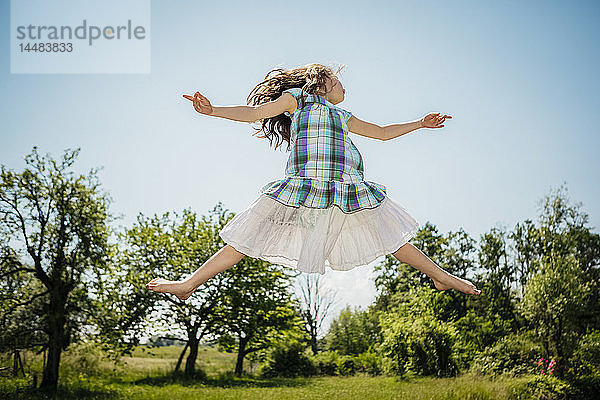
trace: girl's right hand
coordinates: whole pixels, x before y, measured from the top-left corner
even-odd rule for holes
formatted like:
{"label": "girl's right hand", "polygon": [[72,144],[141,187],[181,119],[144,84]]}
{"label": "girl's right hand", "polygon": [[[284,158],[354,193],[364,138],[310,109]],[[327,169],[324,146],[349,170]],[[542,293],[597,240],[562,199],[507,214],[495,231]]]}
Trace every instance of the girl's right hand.
{"label": "girl's right hand", "polygon": [[208,115],[211,115],[213,111],[213,107],[207,98],[203,96],[197,91],[193,97],[188,95],[183,95],[183,97],[193,102],[194,107],[197,112]]}

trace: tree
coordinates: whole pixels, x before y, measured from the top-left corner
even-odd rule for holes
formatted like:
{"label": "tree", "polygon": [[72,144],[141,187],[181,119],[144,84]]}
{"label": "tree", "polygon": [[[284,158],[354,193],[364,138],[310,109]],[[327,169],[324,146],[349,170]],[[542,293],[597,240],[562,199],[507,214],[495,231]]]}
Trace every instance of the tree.
{"label": "tree", "polygon": [[590,284],[586,281],[579,264],[572,256],[566,256],[560,264],[552,265],[544,265],[541,271],[529,280],[521,306],[522,312],[534,328],[537,335],[543,345],[547,356],[553,355],[557,362],[556,374],[560,376],[565,372],[564,363],[572,354],[576,347],[581,333],[577,328],[577,322],[583,312],[587,307],[591,290]]}
{"label": "tree", "polygon": [[539,227],[537,229],[538,240],[536,250],[538,265],[531,279],[527,282],[523,299],[520,308],[530,326],[534,328],[545,350],[547,356],[554,356],[557,360],[556,374],[560,376],[564,374],[567,360],[575,349],[577,340],[590,329],[597,328],[599,308],[598,299],[598,255],[600,251],[598,235],[591,233],[586,225],[589,218],[587,214],[581,211],[581,203],[571,204],[565,187],[561,186],[557,190],[553,190],[540,201]]}
{"label": "tree", "polygon": [[[189,350],[185,365],[185,375],[192,378],[195,374],[195,367],[200,342],[208,336],[215,335],[223,318],[219,309],[223,298],[223,288],[226,284],[226,275],[219,274],[202,284],[190,298],[182,300],[171,294],[157,293],[146,290],[143,284],[158,275],[170,280],[181,280],[202,265],[224,245],[217,233],[225,223],[226,216],[220,203],[206,216],[199,217],[187,208],[181,213],[167,212],[160,216],[146,217],[139,213],[136,224],[121,235],[123,246],[118,263],[121,267],[123,278],[116,280],[123,288],[118,295],[123,300],[114,302],[131,308],[124,313],[147,313],[149,309],[158,311],[158,320],[163,326],[154,326],[155,330],[163,332],[163,338],[176,338],[187,342],[174,369],[178,370],[184,355]],[[145,306],[147,302],[152,303],[152,307]]]}
{"label": "tree", "polygon": [[[456,232],[450,232],[446,235],[439,234],[437,228],[428,222],[421,228],[412,242],[437,264],[450,273],[465,277],[473,268],[474,262],[471,255],[475,250],[474,241],[462,228]],[[408,293],[412,288],[428,287],[436,290],[432,280],[426,275],[408,264],[402,263],[391,255],[387,255],[385,260],[381,264],[374,266],[374,271],[378,274],[374,281],[379,293],[376,299],[374,310],[383,311],[394,309],[400,305],[410,301]],[[462,293],[452,290],[443,291],[447,307],[437,310],[439,319],[446,321],[455,319],[465,315],[467,311],[469,301],[475,301],[471,299],[467,299]]]}
{"label": "tree", "polygon": [[126,261],[127,252],[120,243],[110,245],[110,257],[108,263],[95,271],[93,284],[89,288],[89,293],[93,300],[94,307],[90,317],[94,329],[93,338],[109,358],[116,360],[123,355],[130,354],[140,342],[147,324],[147,317],[155,308],[156,299],[148,294],[148,291],[144,289],[144,283],[149,280],[147,271],[142,264],[133,264]]}
{"label": "tree", "polygon": [[[13,353],[16,358],[22,349],[41,349],[47,342],[47,338],[44,334],[41,318],[44,312],[44,308],[47,301],[47,294],[40,296],[35,295],[45,292],[42,283],[29,272],[20,271],[0,280],[0,353]],[[18,370],[14,364],[13,371],[14,377]],[[5,250],[13,250],[6,247]]]}
{"label": "tree", "polygon": [[539,232],[536,226],[531,220],[527,219],[522,223],[517,223],[514,231],[508,234],[513,243],[512,247],[515,255],[515,267],[514,271],[516,275],[515,278],[519,285],[519,298],[522,299],[524,294],[524,290],[527,282],[539,265],[538,251],[539,243]]}
{"label": "tree", "polygon": [[272,264],[262,260],[245,257],[236,266],[221,273],[226,277],[225,283],[221,288],[224,298],[221,314],[219,345],[227,351],[237,350],[237,357],[235,369],[235,374],[239,376],[243,373],[243,361],[248,354],[266,349],[278,341],[286,338],[286,331],[293,330],[302,330],[303,321],[297,313],[298,305],[292,300],[291,289],[291,278],[293,273],[287,268]]}
{"label": "tree", "polygon": [[486,293],[480,300],[484,307],[486,315],[491,316],[497,314],[504,320],[511,321],[516,327],[516,322],[515,307],[511,290],[515,275],[514,272],[514,265],[510,260],[508,251],[507,234],[505,227],[494,227],[481,236],[478,255],[479,261],[479,266],[484,270],[482,279],[483,285],[482,292]]}
{"label": "tree", "polygon": [[[68,170],[74,163],[80,149],[72,151],[66,150],[60,163],[48,156],[40,157],[35,146],[31,153],[25,157],[28,168],[19,173],[7,169],[3,164],[0,176],[0,235],[11,239],[2,241],[8,248],[4,247],[0,275],[5,279],[9,279],[19,273],[28,273],[42,284],[36,288],[33,284],[28,294],[30,299],[23,299],[18,303],[23,306],[40,299],[44,302],[40,321],[32,326],[42,327],[45,340],[44,346],[48,351],[41,386],[55,391],[58,383],[61,352],[73,341],[78,339],[78,333],[87,320],[88,310],[91,306],[85,279],[97,267],[106,264],[109,232],[108,196],[100,192],[96,174],[98,169],[92,169],[87,176],[75,174]],[[9,313],[17,311],[17,307],[10,307],[2,312]]]}
{"label": "tree", "polygon": [[317,345],[317,336],[321,329],[324,320],[327,316],[331,307],[334,303],[335,294],[325,289],[321,277],[316,274],[304,274],[300,279],[300,287],[301,295],[300,300],[301,314],[305,320],[306,330],[309,336],[309,341],[313,354],[317,354],[318,350]]}

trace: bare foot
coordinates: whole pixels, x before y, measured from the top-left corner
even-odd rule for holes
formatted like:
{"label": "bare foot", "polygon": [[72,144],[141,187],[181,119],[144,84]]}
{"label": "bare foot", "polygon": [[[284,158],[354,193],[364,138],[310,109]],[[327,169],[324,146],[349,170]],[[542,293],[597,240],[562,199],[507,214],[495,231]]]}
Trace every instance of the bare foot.
{"label": "bare foot", "polygon": [[467,294],[473,294],[480,295],[481,291],[477,289],[475,285],[469,281],[455,276],[449,273],[444,281],[439,281],[432,278],[435,286],[438,290],[456,289]]}
{"label": "bare foot", "polygon": [[181,300],[185,300],[191,296],[195,290],[191,288],[181,281],[174,281],[168,280],[161,278],[155,278],[146,284],[146,288],[153,291],[161,293],[170,293],[175,295]]}

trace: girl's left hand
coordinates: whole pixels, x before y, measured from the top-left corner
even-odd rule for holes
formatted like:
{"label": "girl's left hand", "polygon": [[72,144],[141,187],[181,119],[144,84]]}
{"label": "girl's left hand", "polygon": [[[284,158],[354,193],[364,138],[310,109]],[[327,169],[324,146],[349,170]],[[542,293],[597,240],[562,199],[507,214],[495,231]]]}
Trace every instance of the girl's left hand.
{"label": "girl's left hand", "polygon": [[440,128],[445,126],[440,124],[443,124],[446,118],[450,118],[451,119],[452,117],[448,115],[440,115],[440,113],[430,113],[421,119],[421,127],[430,128]]}

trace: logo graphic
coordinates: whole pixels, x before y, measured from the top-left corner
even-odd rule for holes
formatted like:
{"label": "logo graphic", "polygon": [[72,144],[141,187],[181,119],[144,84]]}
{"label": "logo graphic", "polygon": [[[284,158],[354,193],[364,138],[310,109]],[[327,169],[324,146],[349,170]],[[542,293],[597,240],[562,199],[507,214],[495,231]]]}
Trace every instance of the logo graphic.
{"label": "logo graphic", "polygon": [[100,1],[80,0],[55,0],[51,2],[40,0],[11,0],[11,73],[150,73],[150,0],[104,0]]}

